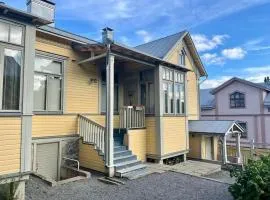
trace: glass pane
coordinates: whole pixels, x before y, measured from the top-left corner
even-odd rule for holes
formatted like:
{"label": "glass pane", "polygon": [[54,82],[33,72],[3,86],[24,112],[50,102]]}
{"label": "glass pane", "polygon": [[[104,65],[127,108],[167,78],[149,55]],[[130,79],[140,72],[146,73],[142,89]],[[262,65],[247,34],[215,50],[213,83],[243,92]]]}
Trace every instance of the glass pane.
{"label": "glass pane", "polygon": [[3,41],[8,42],[9,29],[9,25],[5,23],[1,22],[0,23],[0,40]]}
{"label": "glass pane", "polygon": [[23,31],[22,27],[11,25],[10,28],[10,42],[16,44],[22,44],[22,39]]}
{"label": "glass pane", "polygon": [[172,84],[167,84],[169,85],[168,90],[169,101],[170,113],[173,113],[174,111],[173,96],[173,88]]}
{"label": "glass pane", "polygon": [[22,58],[21,51],[13,50],[9,49],[5,49],[4,52],[4,65],[3,84],[3,88],[2,109],[5,110],[19,110],[20,100],[20,91],[21,71],[21,60]]}
{"label": "glass pane", "polygon": [[179,114],[180,114],[180,85],[176,85],[175,88],[175,92],[176,106],[176,113]]}
{"label": "glass pane", "polygon": [[54,61],[50,59],[40,57],[36,57],[35,62],[35,71],[43,72],[48,73],[57,74],[61,74],[61,63],[59,62]]}
{"label": "glass pane", "polygon": [[164,99],[164,112],[167,113],[168,113],[168,84],[164,83],[163,85]]}
{"label": "glass pane", "polygon": [[61,79],[58,77],[57,77],[52,76],[48,77],[48,87],[47,94],[48,102],[47,100],[48,106],[47,104],[48,110],[49,111],[57,111],[61,110]]}
{"label": "glass pane", "polygon": [[185,112],[185,94],[184,85],[181,85],[180,88],[180,94],[181,108],[181,114],[184,114]]}
{"label": "glass pane", "polygon": [[46,86],[46,76],[40,75],[35,75],[34,78],[34,111],[42,111],[46,109],[45,104]]}

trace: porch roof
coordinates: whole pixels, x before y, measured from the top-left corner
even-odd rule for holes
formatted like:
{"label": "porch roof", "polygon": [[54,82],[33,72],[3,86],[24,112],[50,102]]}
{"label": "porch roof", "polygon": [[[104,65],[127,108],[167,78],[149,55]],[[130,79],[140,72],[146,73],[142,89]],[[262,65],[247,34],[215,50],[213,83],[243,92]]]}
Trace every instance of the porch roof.
{"label": "porch roof", "polygon": [[[161,65],[173,67],[185,72],[190,71],[190,70],[179,65],[169,62],[157,57],[141,51],[139,50],[114,41],[110,46],[111,55],[112,54],[113,54],[117,57],[119,57],[123,59],[143,62],[154,66]],[[107,46],[101,43],[97,43],[99,44],[89,44],[81,45],[83,44],[78,44],[73,47],[77,49],[78,50],[84,52],[89,52],[94,51],[92,52],[96,52],[101,56],[95,56],[99,59],[106,57],[105,54],[107,51]],[[92,61],[96,58],[91,59],[91,58],[79,62],[80,64],[83,63]]]}
{"label": "porch roof", "polygon": [[192,133],[200,134],[204,135],[205,134],[222,135],[222,136],[226,135],[230,133],[236,132],[243,133],[244,131],[242,127],[236,122],[238,121],[228,120],[190,120],[189,123],[189,132]]}

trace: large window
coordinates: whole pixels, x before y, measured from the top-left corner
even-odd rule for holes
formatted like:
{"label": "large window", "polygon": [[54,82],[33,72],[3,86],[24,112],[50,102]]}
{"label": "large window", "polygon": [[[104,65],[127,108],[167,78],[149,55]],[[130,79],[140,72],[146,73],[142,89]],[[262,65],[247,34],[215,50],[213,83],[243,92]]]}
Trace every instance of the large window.
{"label": "large window", "polygon": [[231,94],[230,97],[230,108],[245,108],[245,94],[239,92],[235,92]]}
{"label": "large window", "polygon": [[2,21],[0,21],[0,41],[6,42],[18,45],[20,45],[22,44],[23,32],[23,28],[24,27],[13,24],[6,23]]}
{"label": "large window", "polygon": [[63,60],[56,59],[40,56],[36,56],[35,63],[34,87],[34,111],[39,111],[58,112],[62,110],[62,97],[63,75]]}
{"label": "large window", "polygon": [[163,76],[162,74],[163,80],[163,88],[164,108],[164,113],[167,114],[184,114],[185,112],[185,91],[184,78],[184,74],[176,70],[169,69],[167,68],[163,68]]}
{"label": "large window", "polygon": [[13,49],[11,48],[1,48],[0,46],[0,55],[4,55],[0,59],[4,61],[0,63],[0,90],[1,94],[0,95],[1,99],[0,104],[0,109],[4,111],[16,111],[20,110],[20,100],[21,82],[22,60],[22,51]]}
{"label": "large window", "polygon": [[[107,94],[106,81],[106,71],[102,71],[101,76],[102,81],[101,88],[102,92],[101,90],[101,112],[106,112],[106,98]],[[114,112],[116,112],[116,114],[119,110],[119,79],[118,74],[115,74],[114,77]]]}
{"label": "large window", "polygon": [[185,62],[186,53],[184,49],[182,49],[179,55],[179,64],[184,66],[186,63],[185,64],[186,60]]}
{"label": "large window", "polygon": [[140,72],[140,79],[141,91],[140,89],[141,95],[140,94],[141,101],[141,105],[145,106],[145,110],[146,114],[154,114],[155,108],[155,99],[154,76],[154,70],[145,70],[147,71]]}

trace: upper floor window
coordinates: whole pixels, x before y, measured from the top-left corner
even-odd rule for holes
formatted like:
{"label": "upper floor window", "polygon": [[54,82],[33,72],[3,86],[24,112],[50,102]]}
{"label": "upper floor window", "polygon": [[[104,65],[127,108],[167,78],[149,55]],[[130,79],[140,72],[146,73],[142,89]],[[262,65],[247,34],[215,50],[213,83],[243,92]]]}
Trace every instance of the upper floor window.
{"label": "upper floor window", "polygon": [[[1,54],[0,62],[0,110],[5,111],[19,111],[20,109],[21,78],[22,66],[22,50],[11,47],[3,48],[0,45],[0,56]],[[2,59],[3,62],[1,62]]]}
{"label": "upper floor window", "polygon": [[186,64],[185,61],[186,54],[184,49],[182,49],[179,55],[179,64],[181,65],[185,65]]}
{"label": "upper floor window", "polygon": [[230,97],[230,108],[245,108],[245,94],[239,92],[235,92],[231,94]]}
{"label": "upper floor window", "polygon": [[34,111],[39,111],[58,112],[62,110],[62,99],[63,77],[63,60],[40,56],[36,56],[35,60],[35,64],[34,87]]}
{"label": "upper floor window", "polygon": [[178,71],[166,68],[163,68],[163,88],[164,108],[164,113],[167,114],[184,114],[185,112],[185,95],[184,78],[184,74]]}
{"label": "upper floor window", "polygon": [[2,21],[0,21],[0,41],[6,42],[9,43],[18,45],[22,45],[23,31],[23,27],[18,25],[15,25],[10,23],[6,23]]}

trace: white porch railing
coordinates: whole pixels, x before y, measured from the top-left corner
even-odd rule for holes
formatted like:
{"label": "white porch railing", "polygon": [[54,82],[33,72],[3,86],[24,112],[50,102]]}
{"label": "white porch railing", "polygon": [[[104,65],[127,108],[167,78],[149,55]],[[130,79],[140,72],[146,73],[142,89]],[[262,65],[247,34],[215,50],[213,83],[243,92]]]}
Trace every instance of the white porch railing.
{"label": "white porch railing", "polygon": [[89,143],[95,145],[95,148],[99,150],[104,154],[105,150],[104,151],[105,145],[105,128],[102,126],[84,116],[80,115],[78,115],[78,122],[79,128],[78,132],[81,137],[82,137],[84,142]]}
{"label": "white porch railing", "polygon": [[120,128],[128,128],[126,129],[133,128],[145,128],[145,107],[143,106],[125,106],[120,108]]}

